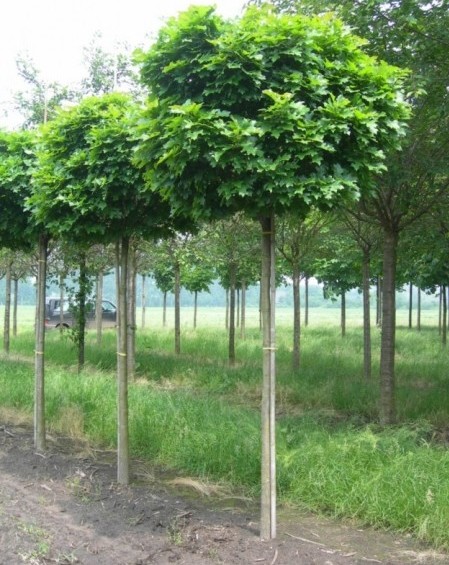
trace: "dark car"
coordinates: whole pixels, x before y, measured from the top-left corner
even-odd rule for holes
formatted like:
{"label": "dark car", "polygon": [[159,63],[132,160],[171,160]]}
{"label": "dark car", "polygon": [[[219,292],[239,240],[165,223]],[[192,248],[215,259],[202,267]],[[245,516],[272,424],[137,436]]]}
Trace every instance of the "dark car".
{"label": "dark car", "polygon": [[[61,302],[60,298],[50,298],[46,299],[46,326],[48,329],[55,328],[60,328],[61,324]],[[116,327],[117,321],[117,310],[115,305],[111,302],[107,300],[102,300],[102,328]],[[74,322],[73,310],[69,301],[64,299],[63,304],[62,323],[63,327],[68,328],[73,326]],[[95,303],[91,301],[86,302],[86,328],[95,327],[96,323]]]}

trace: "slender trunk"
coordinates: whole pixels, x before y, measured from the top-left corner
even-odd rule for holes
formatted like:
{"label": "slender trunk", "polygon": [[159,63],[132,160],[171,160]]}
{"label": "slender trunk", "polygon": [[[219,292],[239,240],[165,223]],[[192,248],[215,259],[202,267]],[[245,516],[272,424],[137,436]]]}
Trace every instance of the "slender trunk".
{"label": "slender trunk", "polygon": [[127,302],[127,277],[129,241],[127,238],[123,238],[117,248],[116,265],[117,263],[118,293],[118,340],[117,363],[117,475],[118,483],[125,484],[129,484],[129,440],[128,417],[128,386],[127,363],[127,328],[128,322],[127,317],[128,313]]}
{"label": "slender trunk", "polygon": [[198,292],[196,291],[194,291],[194,322],[193,326],[195,330],[197,327],[197,317],[198,299]]}
{"label": "slender trunk", "polygon": [[377,279],[377,283],[376,288],[377,292],[376,297],[376,324],[379,328],[380,327],[382,323],[382,279],[378,274]]}
{"label": "slender trunk", "polygon": [[45,412],[45,396],[44,392],[45,382],[45,365],[44,361],[45,345],[45,321],[46,313],[45,309],[46,293],[47,244],[47,239],[44,235],[40,235],[39,240],[39,253],[37,283],[37,295],[35,337],[35,387],[34,410],[34,444],[37,451],[44,451],[46,447]]}
{"label": "slender trunk", "polygon": [[235,316],[236,323],[236,327],[239,327],[240,321],[240,289],[236,288],[236,318]]}
{"label": "slender trunk", "polygon": [[439,321],[438,323],[439,335],[441,335],[442,327],[442,300],[443,302],[442,294],[442,287],[440,287],[439,302]]}
{"label": "slender trunk", "polygon": [[364,377],[366,380],[370,380],[372,375],[372,364],[371,341],[370,301],[370,255],[368,250],[364,250],[363,256],[363,320],[364,360]]}
{"label": "slender trunk", "polygon": [[293,319],[293,370],[298,371],[300,367],[300,296],[300,272],[299,267],[295,266],[293,268],[293,307],[294,305]]}
{"label": "slender trunk", "polygon": [[411,329],[412,327],[413,304],[413,286],[411,282],[409,284],[409,311],[408,328]]}
{"label": "slender trunk", "polygon": [[235,313],[236,307],[236,269],[234,264],[230,264],[229,269],[230,280],[229,278],[230,286],[229,293],[230,297],[229,320],[229,331],[228,354],[229,364],[234,367],[235,363]]}
{"label": "slender trunk", "polygon": [[5,277],[5,300],[4,323],[4,327],[3,344],[4,352],[8,354],[10,350],[10,346],[11,306],[11,286],[12,276],[11,272],[12,268],[12,262],[8,260]]}
{"label": "slender trunk", "polygon": [[305,318],[304,322],[306,327],[308,326],[309,322],[309,277],[306,276],[305,281]]}
{"label": "slender trunk", "polygon": [[229,289],[226,289],[226,302],[225,309],[226,307],[225,318],[225,329],[228,330],[229,328]]}
{"label": "slender trunk", "polygon": [[101,347],[102,341],[103,317],[103,285],[104,279],[103,272],[101,271],[97,273],[96,282],[96,302],[95,306],[96,310],[95,314],[96,332],[96,343],[98,347]]}
{"label": "slender trunk", "polygon": [[395,397],[395,346],[396,324],[396,306],[395,299],[396,277],[396,260],[398,237],[397,232],[385,230],[384,239],[383,262],[382,305],[382,321],[381,344],[380,373],[380,420],[382,424],[386,425],[395,423],[396,418]]}
{"label": "slender trunk", "polygon": [[164,291],[163,296],[163,327],[166,327],[167,323],[167,315],[166,317],[167,311],[167,291]]}
{"label": "slender trunk", "polygon": [[64,329],[64,307],[65,295],[64,274],[60,273],[59,280],[59,299],[60,303],[59,324],[59,332],[61,336],[62,336]]}
{"label": "slender trunk", "polygon": [[418,286],[417,303],[417,327],[418,331],[421,331],[421,290]]}
{"label": "slender trunk", "polygon": [[85,360],[85,339],[86,317],[86,298],[88,279],[87,275],[86,258],[85,253],[82,253],[79,266],[80,270],[79,275],[78,307],[79,311],[77,324],[78,338],[78,372],[81,372],[84,366]]}
{"label": "slender trunk", "polygon": [[276,472],[275,449],[275,258],[274,249],[275,237],[274,214],[269,218],[261,219],[262,229],[262,274],[261,281],[263,332],[263,375],[261,420],[262,424],[262,450],[261,473],[261,522],[260,537],[264,540],[274,539],[276,535]]}
{"label": "slender trunk", "polygon": [[443,320],[442,318],[441,329],[441,342],[445,347],[447,343],[447,302],[446,289],[446,285],[441,286],[441,294],[443,298],[442,309],[443,310],[442,314]]}
{"label": "slender trunk", "polygon": [[175,279],[175,342],[175,354],[181,354],[181,339],[180,316],[180,266],[179,262],[176,262],[174,271]]}
{"label": "slender trunk", "polygon": [[142,274],[142,282],[141,303],[141,328],[145,330],[146,322],[146,285],[145,287],[146,280],[146,276]]}
{"label": "slender trunk", "polygon": [[128,286],[127,291],[127,305],[128,309],[127,318],[127,362],[128,380],[134,380],[135,376],[135,349],[136,327],[136,257],[134,245],[130,244],[128,252],[127,283]]}
{"label": "slender trunk", "polygon": [[245,340],[246,336],[246,282],[242,280],[241,299],[241,314],[240,335],[241,339]]}
{"label": "slender trunk", "polygon": [[16,337],[17,335],[17,325],[18,303],[18,299],[19,281],[16,277],[13,282],[14,283],[14,287],[13,314],[13,336]]}
{"label": "slender trunk", "polygon": [[345,338],[346,332],[346,293],[342,290],[341,297],[341,336]]}
{"label": "slender trunk", "polygon": [[262,296],[263,289],[262,288],[262,282],[260,282],[259,289],[259,329],[262,333],[263,327],[262,308],[263,297]]}

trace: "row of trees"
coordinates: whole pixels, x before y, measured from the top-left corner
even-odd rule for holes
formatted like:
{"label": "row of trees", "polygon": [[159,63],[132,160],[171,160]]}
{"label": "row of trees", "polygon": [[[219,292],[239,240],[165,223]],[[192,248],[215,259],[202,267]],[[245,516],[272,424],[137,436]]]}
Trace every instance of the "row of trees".
{"label": "row of trees", "polygon": [[[262,230],[261,308],[263,321],[262,468],[262,539],[275,537],[275,290],[278,279],[275,267],[276,231],[279,250],[290,272],[297,302],[298,278],[305,271],[307,237],[314,236],[323,247],[322,230],[329,230],[328,246],[336,254],[344,254],[346,234],[351,232],[362,254],[365,296],[369,287],[371,251],[379,239],[383,247],[382,290],[381,422],[394,423],[394,297],[399,233],[426,215],[443,196],[447,181],[443,158],[447,135],[445,106],[447,94],[439,57],[426,62],[428,41],[439,44],[440,20],[447,16],[440,3],[422,5],[415,0],[413,17],[418,23],[414,36],[399,44],[392,26],[405,25],[403,3],[367,3],[375,11],[359,30],[387,43],[374,42],[368,48],[333,15],[307,17],[297,12],[322,10],[311,3],[278,3],[279,14],[269,6],[248,9],[241,19],[230,23],[217,16],[211,7],[195,7],[167,23],[149,52],[140,54],[141,80],[148,90],[148,99],[144,108],[134,96],[116,93],[82,99],[77,105],[59,113],[37,132],[2,133],[1,199],[0,242],[3,247],[26,248],[38,241],[38,322],[36,326],[36,448],[45,448],[44,389],[44,311],[47,260],[50,242],[62,242],[77,249],[80,281],[78,296],[82,341],[83,312],[87,291],[86,252],[93,244],[114,244],[119,313],[117,352],[118,410],[118,481],[128,483],[127,382],[134,324],[127,306],[133,291],[129,276],[130,242],[137,238],[158,240],[173,256],[175,290],[180,286],[182,250],[192,234],[206,224],[211,241],[225,239],[214,223],[224,219],[229,223],[229,252],[225,261],[232,305],[239,269],[235,258],[236,242],[244,240],[250,254],[255,250],[247,229],[239,224],[240,213],[257,220]],[[328,254],[314,274],[322,273],[329,290],[344,292],[355,263],[332,262]],[[410,113],[401,93],[407,73],[366,54],[369,49],[376,55],[413,69],[406,84],[408,97],[414,112],[407,138],[404,123]],[[320,211],[338,209],[339,229],[328,226]],[[353,2],[342,14],[351,21],[367,10],[353,11]],[[436,81],[430,95],[419,92],[423,81]],[[369,344],[369,306],[366,302],[365,334]],[[295,317],[295,343],[299,343],[299,318]],[[239,275],[246,285],[254,272]],[[402,139],[404,150],[396,153]]]}

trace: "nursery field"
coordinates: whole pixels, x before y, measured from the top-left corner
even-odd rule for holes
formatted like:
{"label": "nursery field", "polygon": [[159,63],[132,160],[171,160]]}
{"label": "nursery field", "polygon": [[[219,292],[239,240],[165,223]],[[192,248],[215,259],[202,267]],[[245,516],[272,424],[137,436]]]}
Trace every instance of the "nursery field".
{"label": "nursery field", "polygon": [[[373,328],[373,382],[363,381],[363,347],[360,311],[348,311],[346,337],[340,335],[338,309],[311,309],[308,328],[303,326],[301,368],[296,374],[291,369],[291,311],[279,309],[277,336],[277,455],[279,504],[285,509],[299,508],[387,530],[406,532],[438,549],[449,549],[449,352],[441,346],[435,310],[423,313],[421,331],[406,328],[408,313],[398,314],[397,357],[397,403],[399,424],[384,429],[378,425],[378,387],[379,329]],[[248,312],[245,338],[237,337],[235,368],[227,366],[227,340],[222,309],[207,309],[199,313],[197,330],[192,329],[193,312],[189,308],[182,311],[182,353],[175,357],[170,312],[166,329],[162,327],[162,309],[146,310],[146,328],[137,330],[137,375],[129,390],[131,451],[134,457],[198,480],[218,484],[242,497],[256,499],[259,493],[260,472],[259,417],[261,374],[261,340],[256,309]],[[96,347],[95,332],[87,332],[86,367],[81,376],[76,373],[77,354],[68,335],[54,331],[47,334],[46,412],[50,432],[89,440],[93,446],[115,447],[116,421],[114,366],[116,355],[115,330],[106,330],[101,348]],[[33,308],[20,308],[18,335],[12,339],[10,356],[0,358],[0,406],[30,415],[33,408]]]}

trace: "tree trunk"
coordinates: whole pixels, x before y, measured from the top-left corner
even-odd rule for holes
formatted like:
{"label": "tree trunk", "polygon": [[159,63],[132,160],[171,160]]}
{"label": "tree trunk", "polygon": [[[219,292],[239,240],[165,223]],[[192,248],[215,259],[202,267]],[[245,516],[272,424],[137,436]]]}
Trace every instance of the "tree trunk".
{"label": "tree trunk", "polygon": [[85,360],[85,339],[86,317],[86,298],[88,282],[85,252],[83,252],[81,256],[79,268],[80,269],[79,276],[78,305],[78,318],[77,322],[78,342],[78,372],[81,372],[84,366]]}
{"label": "tree trunk", "polygon": [[275,446],[275,256],[274,249],[275,237],[274,214],[269,218],[261,219],[262,231],[262,273],[261,282],[263,333],[263,375],[261,420],[262,424],[262,450],[261,473],[261,522],[260,537],[264,540],[270,540],[276,538],[276,469]]}
{"label": "tree trunk", "polygon": [[413,306],[413,286],[411,282],[409,284],[409,309],[408,328],[410,329],[412,328],[412,324]]}
{"label": "tree trunk", "polygon": [[229,331],[228,354],[228,358],[230,366],[234,366],[236,358],[235,357],[235,332],[236,298],[236,269],[234,264],[229,264],[229,278],[230,286],[229,293],[230,297],[229,318]]}
{"label": "tree trunk", "polygon": [[346,332],[346,294],[343,290],[341,293],[341,336],[345,338]]}
{"label": "tree trunk", "polygon": [[166,316],[167,312],[167,291],[164,291],[163,296],[163,327],[165,328],[167,324]]}
{"label": "tree trunk", "polygon": [[39,255],[38,264],[37,287],[36,321],[35,330],[35,387],[34,410],[34,444],[37,451],[44,451],[46,447],[45,412],[45,396],[44,392],[45,382],[45,365],[44,361],[45,345],[45,323],[46,313],[45,309],[46,295],[47,244],[49,243],[44,235],[40,235],[39,240]]}
{"label": "tree trunk", "polygon": [[19,281],[16,277],[13,282],[14,282],[14,291],[13,312],[13,336],[16,337],[17,335],[17,325],[18,303],[18,297]]}
{"label": "tree trunk", "polygon": [[127,362],[127,328],[128,322],[127,318],[128,314],[127,301],[127,279],[129,240],[124,237],[116,249],[116,264],[118,284],[118,337],[117,366],[117,477],[118,483],[125,484],[129,484],[129,440],[128,417],[128,385]]}
{"label": "tree trunk", "polygon": [[198,299],[198,292],[196,291],[194,291],[194,321],[193,326],[195,330],[197,327],[197,317]]}
{"label": "tree trunk", "polygon": [[442,312],[441,335],[441,342],[445,348],[447,344],[447,302],[446,289],[446,285],[441,286],[441,294],[443,298],[442,304],[442,308],[443,312]]}
{"label": "tree trunk", "polygon": [[102,271],[97,273],[96,280],[96,302],[95,306],[96,310],[95,314],[96,326],[96,343],[98,347],[101,347],[102,341],[103,317],[103,281],[104,277]]}
{"label": "tree trunk", "polygon": [[421,331],[421,288],[418,287],[417,302],[417,327],[418,331]]}
{"label": "tree trunk", "polygon": [[135,348],[136,326],[136,255],[134,245],[130,244],[128,252],[127,283],[127,305],[128,309],[127,318],[127,362],[128,380],[134,380],[135,376]]}
{"label": "tree trunk", "polygon": [[306,276],[305,281],[305,318],[304,322],[306,327],[308,326],[309,322],[309,277]]}
{"label": "tree trunk", "polygon": [[146,322],[146,285],[145,287],[146,280],[146,276],[142,274],[142,282],[141,303],[141,328],[145,330]]}
{"label": "tree trunk", "polygon": [[181,354],[181,339],[180,316],[180,287],[181,289],[180,280],[180,264],[176,261],[174,266],[175,286],[174,290],[175,292],[175,354]]}
{"label": "tree trunk", "polygon": [[370,380],[372,375],[372,365],[371,342],[370,302],[370,255],[368,249],[363,254],[363,324],[364,332],[363,330],[364,350],[364,377],[366,380]]}
{"label": "tree trunk", "polygon": [[396,304],[395,300],[396,280],[396,260],[398,237],[397,233],[391,231],[385,230],[384,236],[382,298],[382,317],[380,375],[380,418],[381,424],[386,425],[395,423],[396,419],[395,396],[395,345],[396,323]]}
{"label": "tree trunk", "polygon": [[377,278],[376,293],[376,324],[379,328],[380,327],[382,322],[382,280],[380,276],[378,274]]}
{"label": "tree trunk", "polygon": [[245,340],[246,336],[246,282],[242,280],[241,299],[241,314],[240,335],[241,339]]}
{"label": "tree trunk", "polygon": [[293,269],[293,304],[294,308],[293,317],[294,317],[293,324],[293,356],[292,360],[293,364],[293,370],[298,371],[300,367],[300,296],[300,271],[298,267],[294,266]]}
{"label": "tree trunk", "polygon": [[438,324],[439,334],[441,337],[442,325],[442,308],[443,301],[442,294],[442,289],[440,286],[439,303],[439,319]]}
{"label": "tree trunk", "polygon": [[5,279],[5,300],[4,323],[4,327],[3,344],[4,352],[8,354],[10,350],[10,342],[11,310],[11,288],[12,276],[11,272],[12,268],[12,262],[8,259],[6,270]]}

